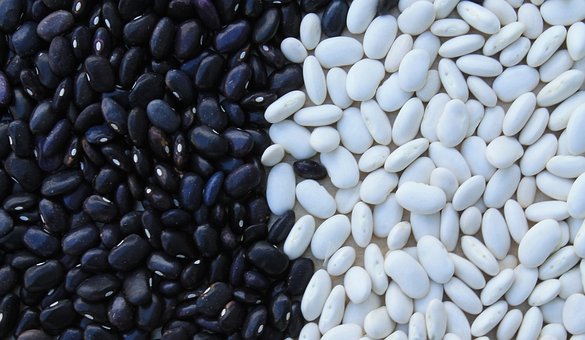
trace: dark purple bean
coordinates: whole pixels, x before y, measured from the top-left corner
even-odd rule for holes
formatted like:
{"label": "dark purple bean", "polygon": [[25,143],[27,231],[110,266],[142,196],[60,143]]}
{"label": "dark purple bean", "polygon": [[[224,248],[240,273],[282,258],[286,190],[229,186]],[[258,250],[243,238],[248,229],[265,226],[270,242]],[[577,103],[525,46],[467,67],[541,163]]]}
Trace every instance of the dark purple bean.
{"label": "dark purple bean", "polygon": [[81,269],[87,272],[96,273],[105,272],[109,269],[108,258],[108,251],[99,248],[95,248],[87,251],[83,254],[80,261]]}
{"label": "dark purple bean", "polygon": [[174,54],[177,58],[182,60],[189,59],[196,57],[201,48],[201,41],[203,32],[198,21],[194,20],[188,20],[183,22],[178,26],[175,34],[174,49]]}
{"label": "dark purple bean", "polygon": [[144,73],[137,79],[135,84],[130,92],[129,97],[130,104],[133,106],[138,106],[144,108],[153,100],[158,99],[162,99],[164,95],[165,89],[164,77],[155,73]]}
{"label": "dark purple bean", "polygon": [[134,311],[132,305],[121,295],[117,295],[112,301],[109,305],[108,310],[108,319],[111,324],[120,330],[127,330],[131,328],[133,324]]}
{"label": "dark purple bean", "polygon": [[26,232],[23,237],[23,241],[26,247],[33,253],[41,257],[46,258],[56,255],[57,251],[58,251],[60,246],[59,241],[56,237],[47,233],[40,229],[36,228],[28,228]]}
{"label": "dark purple bean", "polygon": [[41,45],[41,40],[37,34],[37,24],[33,22],[24,22],[14,33],[11,38],[12,46],[16,54],[22,57],[29,57],[33,55],[40,49]]}
{"label": "dark purple bean", "polygon": [[93,90],[97,92],[108,92],[114,90],[114,76],[112,68],[107,59],[97,56],[90,56],[85,60],[84,65],[86,73],[86,76]]}
{"label": "dark purple bean", "polygon": [[229,71],[224,78],[221,85],[221,91],[223,95],[227,98],[232,100],[237,101],[241,99],[245,93],[248,85],[250,81],[252,74],[252,70],[249,65],[243,63],[236,66]]}
{"label": "dark purple bean", "polygon": [[128,271],[137,267],[146,257],[150,248],[147,242],[136,234],[131,234],[122,240],[119,244],[112,248],[108,256],[108,263],[114,268],[121,271]]}
{"label": "dark purple bean", "polygon": [[152,101],[148,104],[146,112],[149,119],[152,124],[157,127],[166,132],[171,133],[175,131],[179,128],[180,124],[180,118],[178,114],[171,108],[169,104],[159,99],[157,99]]}
{"label": "dark purple bean", "polygon": [[99,274],[91,277],[85,280],[77,287],[76,292],[80,297],[89,302],[97,302],[109,297],[117,292],[120,288],[120,283],[118,279],[114,276],[110,274]]}
{"label": "dark purple bean", "polygon": [[52,333],[57,333],[64,329],[70,325],[74,322],[76,317],[76,313],[70,300],[61,300],[55,302],[48,307],[42,310],[39,316],[40,322],[42,326],[47,332]]}

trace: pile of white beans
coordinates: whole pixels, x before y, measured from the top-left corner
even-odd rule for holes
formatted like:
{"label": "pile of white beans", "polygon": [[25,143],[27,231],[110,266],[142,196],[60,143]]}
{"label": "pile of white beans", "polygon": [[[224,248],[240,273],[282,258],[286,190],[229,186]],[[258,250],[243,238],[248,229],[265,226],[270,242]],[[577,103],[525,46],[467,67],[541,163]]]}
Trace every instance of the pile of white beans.
{"label": "pile of white beans", "polygon": [[[460,0],[401,0],[395,15],[376,16],[377,0],[354,0],[350,5],[345,36],[322,40],[318,15],[308,13],[302,21],[300,40],[289,38],[282,42],[282,50],[290,61],[303,64],[304,90],[290,92],[269,106],[264,117],[273,124],[268,132],[274,144],[263,154],[262,163],[271,167],[267,183],[267,203],[276,215],[299,206],[306,212],[295,224],[283,247],[291,260],[306,254],[320,261],[302,299],[302,313],[309,322],[302,330],[300,339],[468,339],[481,337],[503,339],[585,339],[585,113],[585,0],[485,0],[483,6]],[[296,178],[287,153],[295,160],[314,158],[327,168],[328,178],[325,182]]]}

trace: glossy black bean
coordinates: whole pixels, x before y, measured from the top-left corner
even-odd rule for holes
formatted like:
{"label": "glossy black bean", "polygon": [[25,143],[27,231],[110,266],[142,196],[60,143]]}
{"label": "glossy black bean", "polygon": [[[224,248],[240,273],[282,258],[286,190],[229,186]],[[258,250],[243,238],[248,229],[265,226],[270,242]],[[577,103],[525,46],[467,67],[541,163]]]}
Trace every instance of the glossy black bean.
{"label": "glossy black bean", "polygon": [[267,323],[267,312],[266,307],[262,306],[257,306],[250,311],[247,315],[242,326],[241,334],[243,339],[255,339],[261,335]]}
{"label": "glossy black bean", "polygon": [[237,50],[245,44],[248,40],[251,30],[250,24],[246,20],[241,20],[228,25],[218,32],[215,38],[214,45],[216,50],[221,53],[225,53],[232,52]]}
{"label": "glossy black bean", "polygon": [[255,290],[260,291],[264,290],[270,287],[270,280],[263,274],[253,270],[251,270],[244,273],[244,282],[245,286]]}
{"label": "glossy black bean", "polygon": [[226,154],[228,150],[228,142],[220,135],[209,127],[205,126],[198,126],[191,130],[189,137],[191,144],[196,150],[200,152],[204,155],[208,157],[214,158],[222,156]]}
{"label": "glossy black bean", "polygon": [[249,83],[252,76],[252,70],[250,66],[244,63],[241,63],[230,70],[225,76],[220,87],[222,94],[227,98],[236,101],[240,100],[244,95]]}
{"label": "glossy black bean", "polygon": [[20,334],[17,340],[48,340],[52,339],[52,337],[43,331],[39,329],[29,329]]}
{"label": "glossy black bean", "polygon": [[86,199],[83,205],[85,212],[89,214],[92,219],[97,222],[103,222],[105,223],[113,221],[117,214],[117,210],[113,202],[105,197],[97,195],[92,195]]}
{"label": "glossy black bean", "polygon": [[309,13],[317,12],[318,11],[327,5],[332,0],[300,0],[300,4],[302,11]]}
{"label": "glossy black bean", "polygon": [[378,14],[382,15],[389,14],[390,14],[391,10],[397,7],[399,1],[397,0],[380,0],[378,4]]}
{"label": "glossy black bean", "polygon": [[200,89],[212,89],[216,87],[221,80],[223,71],[225,66],[225,61],[223,57],[218,54],[211,54],[203,59],[200,64],[195,75],[195,86]]}
{"label": "glossy black bean", "polygon": [[294,225],[295,221],[295,216],[294,211],[288,210],[283,214],[275,218],[274,222],[270,226],[268,235],[267,240],[274,244],[279,244],[285,240]]}
{"label": "glossy black bean", "polygon": [[144,108],[153,100],[163,98],[165,91],[165,86],[164,77],[155,73],[144,73],[138,78],[129,95],[130,104],[133,106],[138,106]]}
{"label": "glossy black bean", "polygon": [[137,146],[142,146],[146,143],[147,139],[148,131],[148,123],[146,113],[144,109],[138,108],[134,108],[129,112],[128,116],[128,120],[127,124],[129,136],[133,143]]}
{"label": "glossy black bean", "polygon": [[49,234],[38,228],[28,228],[26,232],[23,237],[23,241],[26,247],[33,253],[43,258],[47,258],[56,254],[60,247],[59,240],[54,236]]}
{"label": "glossy black bean", "polygon": [[209,225],[205,224],[197,227],[192,235],[198,250],[205,257],[215,257],[219,252],[219,236],[216,230]]}
{"label": "glossy black bean", "polygon": [[109,32],[117,39],[121,38],[122,30],[122,20],[120,17],[117,7],[113,2],[105,2],[102,6],[101,10],[104,23]]}
{"label": "glossy black bean", "polygon": [[261,44],[257,49],[258,54],[263,61],[272,67],[277,68],[275,69],[280,69],[285,66],[286,59],[280,50],[274,46],[269,44]]}
{"label": "glossy black bean", "polygon": [[222,282],[216,282],[209,286],[201,296],[197,299],[196,306],[197,310],[202,314],[206,316],[212,317],[217,316],[226,304],[230,301],[232,293],[232,289],[226,284]]}
{"label": "glossy black bean", "polygon": [[257,197],[249,201],[247,210],[249,211],[248,223],[250,224],[265,223],[269,220],[271,213],[265,198],[261,197]]}
{"label": "glossy black bean", "polygon": [[223,23],[230,22],[234,20],[238,14],[238,12],[240,5],[240,0],[220,0],[214,2],[216,8],[221,19]]}
{"label": "glossy black bean", "polygon": [[31,292],[41,292],[46,291],[60,283],[64,275],[63,268],[59,262],[55,260],[51,260],[44,262],[42,262],[26,270],[23,280],[24,284],[24,288]]}
{"label": "glossy black bean", "polygon": [[[21,119],[28,120],[34,108],[33,100],[27,96],[22,88],[16,88],[11,91],[9,95],[11,102],[9,109],[10,112],[15,119]],[[4,152],[1,156],[5,157]],[[6,150],[4,147],[2,150]]]}
{"label": "glossy black bean", "polygon": [[154,29],[157,24],[158,20],[157,16],[153,13],[149,13],[141,16],[136,17],[125,25],[123,29],[123,37],[125,42],[130,46],[136,46],[143,45],[149,42],[149,40]]}
{"label": "glossy black bean", "polygon": [[107,59],[97,56],[90,56],[85,60],[84,65],[85,69],[88,80],[93,90],[97,92],[109,92],[114,90],[114,76],[112,68]]}
{"label": "glossy black bean", "polygon": [[118,3],[118,12],[120,16],[123,20],[130,20],[137,17],[146,11],[148,7],[148,3],[138,0],[120,0]]}
{"label": "glossy black bean", "polygon": [[173,21],[167,17],[166,17],[159,20],[155,27],[150,38],[149,46],[151,54],[156,58],[161,59],[165,57],[170,52],[173,47],[173,44],[175,32],[175,27]]}
{"label": "glossy black bean", "polygon": [[108,263],[114,268],[121,271],[128,271],[134,269],[141,263],[142,263],[148,254],[150,248],[147,242],[139,236],[135,234],[131,234],[122,240],[119,244],[112,248],[108,256]]}
{"label": "glossy black bean", "polygon": [[209,271],[209,283],[218,282],[225,282],[228,280],[230,268],[231,259],[231,255],[225,252],[220,254],[214,259],[210,262]]}
{"label": "glossy black bean", "polygon": [[170,209],[161,214],[161,221],[164,226],[168,228],[181,228],[191,223],[192,217],[187,211],[180,209]]}
{"label": "glossy black bean", "polygon": [[224,110],[228,118],[230,124],[236,127],[241,127],[245,124],[246,120],[246,115],[244,111],[237,103],[227,100],[223,100],[220,104],[223,112]]}
{"label": "glossy black bean", "polygon": [[325,167],[321,164],[313,160],[308,159],[306,160],[301,160],[293,162],[293,168],[296,175],[303,178],[310,179],[319,180],[325,178],[327,175],[327,171]]}
{"label": "glossy black bean", "polygon": [[83,271],[79,266],[68,271],[65,276],[64,283],[65,290],[70,293],[74,293],[78,285],[90,276],[90,274]]}
{"label": "glossy black bean", "polygon": [[116,293],[120,288],[120,282],[118,278],[111,274],[97,274],[85,280],[77,287],[76,292],[78,296],[89,302],[98,302]]}
{"label": "glossy black bean", "polygon": [[73,49],[74,54],[78,60],[82,60],[86,58],[89,54],[91,50],[91,32],[87,26],[77,26],[71,34],[71,42]]}
{"label": "glossy black bean", "polygon": [[243,2],[243,15],[248,18],[253,19],[254,19],[261,15],[263,10],[263,5],[262,0],[242,0]]}
{"label": "glossy black bean", "polygon": [[51,41],[55,37],[61,35],[70,29],[74,24],[74,20],[73,15],[69,12],[63,10],[59,10],[50,14],[41,20],[36,30],[38,36],[47,41]]}
{"label": "glossy black bean", "polygon": [[279,28],[281,20],[281,14],[278,8],[272,7],[274,8],[269,8],[263,12],[261,16],[257,19],[254,25],[252,36],[252,41],[257,44],[265,43],[271,40],[276,34]]}
{"label": "glossy black bean", "polygon": [[269,275],[278,275],[284,272],[288,268],[289,261],[287,256],[275,246],[263,241],[259,241],[252,246],[247,252],[247,259],[258,268]]}
{"label": "glossy black bean", "polygon": [[[322,32],[329,37],[333,37],[341,35],[346,24],[346,20],[349,6],[345,0],[331,0],[325,9],[324,9],[321,21]],[[385,1],[380,1],[379,3],[380,5]]]}
{"label": "glossy black bean", "polygon": [[0,245],[2,249],[10,251],[18,250],[24,248],[24,245],[22,241],[23,236],[26,231],[26,226],[17,225],[9,232],[4,236],[0,238]]}
{"label": "glossy black bean", "polygon": [[50,305],[49,307],[42,310],[39,316],[40,321],[42,326],[47,332],[52,333],[57,333],[70,325],[75,321],[76,313],[70,300],[60,300]]}
{"label": "glossy black bean", "polygon": [[73,49],[70,42],[67,38],[61,37],[57,37],[52,40],[51,41],[49,49],[48,54],[49,65],[53,73],[59,76],[67,76],[71,74],[75,71],[76,65],[76,60]]}
{"label": "glossy black bean", "polygon": [[144,61],[145,57],[142,49],[138,47],[133,47],[128,50],[124,55],[121,60],[118,69],[118,76],[119,82],[122,87],[126,89],[130,89],[142,71],[144,67]]}
{"label": "glossy black bean", "polygon": [[76,312],[83,317],[88,320],[97,322],[104,323],[108,322],[107,315],[107,308],[106,304],[102,303],[95,303],[89,302],[83,299],[78,297],[73,302],[73,306]]}
{"label": "glossy black bean", "polygon": [[14,95],[9,81],[6,75],[1,71],[0,72],[0,104],[1,106],[5,106],[10,104]]}
{"label": "glossy black bean", "polygon": [[268,81],[268,75],[265,63],[261,58],[256,55],[251,55],[248,62],[252,69],[252,79],[249,86],[250,89],[262,89],[267,87]]}
{"label": "glossy black bean", "polygon": [[305,258],[300,258],[291,262],[290,268],[287,277],[287,291],[290,295],[294,296],[301,295],[304,291],[308,284],[314,272],[314,265],[311,259]]}
{"label": "glossy black bean", "polygon": [[111,167],[103,167],[100,171],[94,180],[93,187],[96,192],[102,195],[105,195],[111,193],[116,190],[118,186],[123,179],[121,173],[115,169]]}
{"label": "glossy black bean", "polygon": [[103,249],[98,248],[94,248],[87,251],[83,254],[80,260],[81,268],[85,271],[95,273],[105,272],[109,270],[108,257],[108,251]]}
{"label": "glossy black bean", "polygon": [[163,252],[153,252],[148,258],[146,262],[148,269],[156,275],[169,279],[177,279],[180,275],[182,269],[181,267],[181,263],[174,258],[167,254]]}
{"label": "glossy black bean", "polygon": [[224,184],[224,188],[229,195],[235,198],[240,198],[246,195],[260,184],[261,176],[259,169],[253,164],[244,164],[233,171],[226,176]]}
{"label": "glossy black bean", "polygon": [[161,299],[155,294],[153,294],[150,303],[138,307],[137,310],[136,321],[137,325],[146,330],[151,331],[160,326],[162,322],[161,317],[163,308]]}
{"label": "glossy black bean", "polygon": [[38,101],[42,100],[45,95],[47,90],[39,80],[40,76],[32,70],[27,69],[20,72],[20,81],[26,93],[32,98]]}

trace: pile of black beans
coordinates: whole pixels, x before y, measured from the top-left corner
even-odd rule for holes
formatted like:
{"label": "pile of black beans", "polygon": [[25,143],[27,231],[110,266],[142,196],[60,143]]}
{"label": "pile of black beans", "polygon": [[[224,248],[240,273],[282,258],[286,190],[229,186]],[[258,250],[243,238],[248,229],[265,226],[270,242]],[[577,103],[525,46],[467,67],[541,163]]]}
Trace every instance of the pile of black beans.
{"label": "pile of black beans", "polygon": [[299,300],[314,270],[312,260],[305,258],[290,261],[280,248],[296,219],[292,211],[271,219],[264,195],[266,173],[258,159],[270,142],[263,110],[279,96],[303,85],[301,66],[287,63],[279,48],[282,38],[298,35],[303,12],[320,12],[323,16],[323,30],[328,36],[342,33],[348,6],[345,0],[123,0],[0,0],[0,338],[35,339],[170,339],[279,339],[298,336],[303,324]]}

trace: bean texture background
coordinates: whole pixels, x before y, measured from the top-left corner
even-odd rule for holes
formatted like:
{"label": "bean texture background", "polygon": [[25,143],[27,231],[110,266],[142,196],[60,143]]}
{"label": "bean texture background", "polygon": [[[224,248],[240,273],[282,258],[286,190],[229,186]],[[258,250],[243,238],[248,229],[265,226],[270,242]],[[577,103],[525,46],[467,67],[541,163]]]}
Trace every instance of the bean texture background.
{"label": "bean texture background", "polygon": [[[189,0],[131,0],[109,1],[73,0],[0,0],[0,235],[0,338],[33,339],[152,339],[279,339],[298,336],[304,323],[299,301],[315,268],[308,258],[289,259],[281,250],[296,217],[289,208],[272,218],[265,196],[267,176],[259,158],[270,144],[264,110],[282,95],[303,86],[302,68],[286,60],[280,48],[281,42],[291,37],[299,38],[302,15],[332,7],[336,21],[348,10],[341,0],[334,7],[329,1]],[[320,169],[316,177],[323,177],[323,170],[310,163],[299,163],[297,171],[308,174]],[[332,20],[329,31],[339,35],[339,22]]]}

